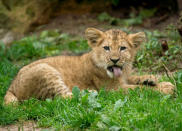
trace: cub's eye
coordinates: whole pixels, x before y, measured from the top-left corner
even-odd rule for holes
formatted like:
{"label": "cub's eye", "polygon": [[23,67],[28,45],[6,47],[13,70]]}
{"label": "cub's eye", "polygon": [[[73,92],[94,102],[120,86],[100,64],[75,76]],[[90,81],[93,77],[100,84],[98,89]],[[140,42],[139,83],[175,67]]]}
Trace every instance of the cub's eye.
{"label": "cub's eye", "polygon": [[110,47],[108,46],[104,46],[103,48],[108,51],[110,50]]}
{"label": "cub's eye", "polygon": [[125,50],[127,48],[123,46],[121,46],[120,49],[120,51]]}

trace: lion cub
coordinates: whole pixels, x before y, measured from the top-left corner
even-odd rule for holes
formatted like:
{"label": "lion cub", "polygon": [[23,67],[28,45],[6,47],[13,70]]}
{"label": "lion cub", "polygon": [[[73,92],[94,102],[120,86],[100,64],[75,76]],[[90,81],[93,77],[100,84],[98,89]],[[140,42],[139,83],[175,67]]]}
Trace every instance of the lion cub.
{"label": "lion cub", "polygon": [[85,31],[89,46],[93,49],[89,52],[81,56],[60,56],[43,59],[34,62],[22,68],[17,75],[10,86],[5,96],[4,100],[5,104],[7,104],[16,101],[21,101],[27,99],[31,97],[35,97],[39,99],[51,98],[58,95],[65,97],[68,97],[72,95],[72,87],[77,86],[81,89],[98,90],[104,86],[108,90],[121,88],[126,89],[130,88],[133,89],[143,84],[146,85],[154,86],[156,90],[158,90],[164,93],[173,93],[174,86],[170,82],[166,82],[158,83],[156,77],[152,75],[139,76],[135,76],[131,75],[132,62],[133,62],[136,53],[141,43],[145,41],[145,36],[144,32],[141,32],[133,34],[128,34],[120,30],[110,30],[103,32],[94,28],[89,28]]}

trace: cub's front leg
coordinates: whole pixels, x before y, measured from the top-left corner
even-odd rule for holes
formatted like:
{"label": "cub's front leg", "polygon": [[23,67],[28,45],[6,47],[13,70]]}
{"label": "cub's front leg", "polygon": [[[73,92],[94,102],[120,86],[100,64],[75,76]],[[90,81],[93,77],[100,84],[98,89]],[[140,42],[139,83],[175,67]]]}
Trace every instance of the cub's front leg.
{"label": "cub's front leg", "polygon": [[158,78],[156,76],[152,75],[145,75],[141,76],[133,75],[129,77],[128,80],[128,84],[139,85],[143,85],[156,86],[158,83]]}
{"label": "cub's front leg", "polygon": [[153,89],[157,90],[165,94],[173,94],[175,87],[172,83],[168,82],[160,82],[159,84],[158,79],[156,76],[152,75],[146,75],[140,76],[132,75],[134,76],[130,76],[128,79],[128,84],[131,84],[132,88],[135,87],[132,85],[138,85],[137,88],[138,86],[142,87],[142,85],[153,86]]}

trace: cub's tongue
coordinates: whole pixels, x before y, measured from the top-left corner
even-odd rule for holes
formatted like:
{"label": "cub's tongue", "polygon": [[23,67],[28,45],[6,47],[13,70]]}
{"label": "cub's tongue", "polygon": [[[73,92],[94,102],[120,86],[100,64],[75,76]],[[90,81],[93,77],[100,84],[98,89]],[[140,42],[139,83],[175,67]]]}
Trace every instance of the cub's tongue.
{"label": "cub's tongue", "polygon": [[119,77],[120,76],[122,72],[120,68],[118,67],[113,67],[113,72],[116,77]]}

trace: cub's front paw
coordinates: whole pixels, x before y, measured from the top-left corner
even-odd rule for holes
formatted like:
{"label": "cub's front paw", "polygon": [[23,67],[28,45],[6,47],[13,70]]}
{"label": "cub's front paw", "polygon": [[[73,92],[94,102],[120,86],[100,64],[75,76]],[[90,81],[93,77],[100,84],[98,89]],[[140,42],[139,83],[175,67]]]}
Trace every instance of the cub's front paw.
{"label": "cub's front paw", "polygon": [[174,92],[175,87],[172,83],[168,82],[159,82],[161,83],[157,84],[157,90],[158,90],[163,93],[166,94],[173,94]]}
{"label": "cub's front paw", "polygon": [[152,75],[146,75],[148,76],[143,76],[142,84],[145,85],[152,86],[156,86],[157,84],[157,77],[156,77]]}

